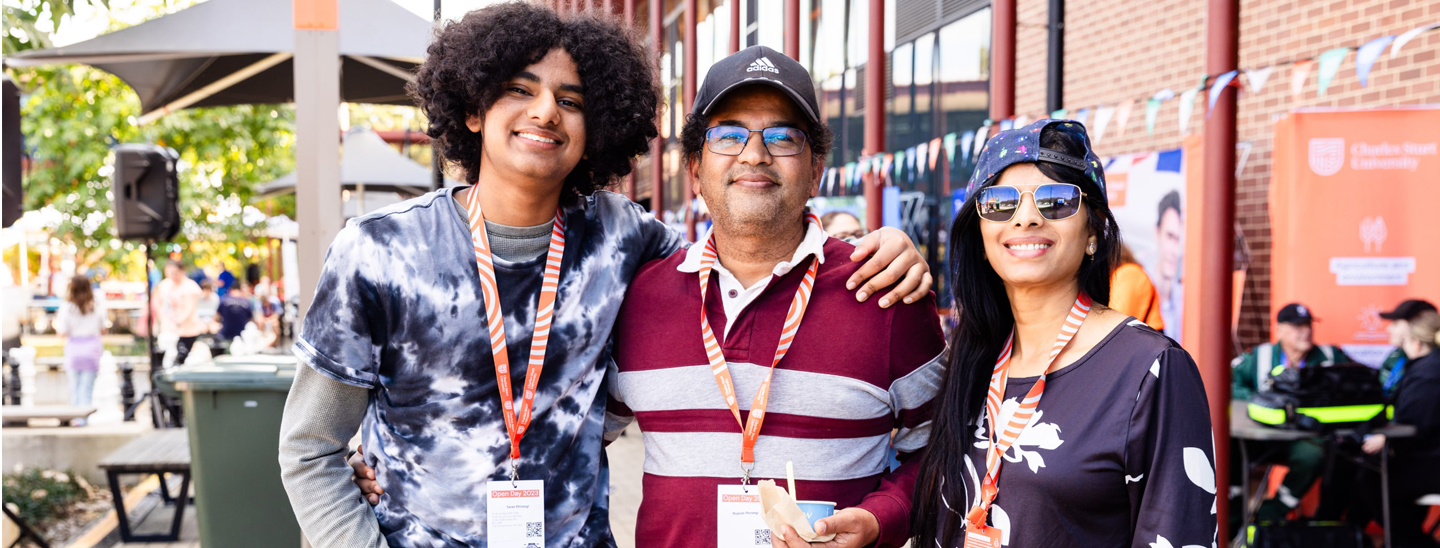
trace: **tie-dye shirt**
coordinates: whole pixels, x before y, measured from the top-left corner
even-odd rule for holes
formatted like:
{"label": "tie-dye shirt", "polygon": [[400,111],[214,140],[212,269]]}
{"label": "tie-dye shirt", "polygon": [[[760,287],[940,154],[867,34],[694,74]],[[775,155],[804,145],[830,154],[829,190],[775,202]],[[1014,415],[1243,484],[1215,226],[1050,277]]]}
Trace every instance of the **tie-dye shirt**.
{"label": "tie-dye shirt", "polygon": [[[503,418],[474,254],[466,220],[452,207],[454,190],[446,188],[350,221],[331,246],[296,351],[306,364],[340,382],[372,390],[362,430],[366,458],[386,492],[373,511],[390,546],[486,546],[486,482],[508,478],[510,444]],[[612,544],[608,521],[608,472],[602,448],[608,342],[624,294],[638,266],[683,247],[684,240],[623,196],[599,191],[564,207],[566,242],[548,351],[535,399],[533,420],[521,444],[520,478],[545,480],[545,546],[582,547]],[[514,263],[498,256],[494,258],[516,396],[522,393],[545,257]]]}

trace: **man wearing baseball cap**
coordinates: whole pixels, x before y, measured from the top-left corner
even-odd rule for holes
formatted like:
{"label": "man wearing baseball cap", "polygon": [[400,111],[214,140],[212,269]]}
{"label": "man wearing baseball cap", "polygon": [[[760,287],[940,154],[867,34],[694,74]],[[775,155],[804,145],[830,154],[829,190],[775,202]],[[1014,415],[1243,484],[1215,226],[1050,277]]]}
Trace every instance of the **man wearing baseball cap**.
{"label": "man wearing baseball cap", "polygon": [[[1270,390],[1275,376],[1290,367],[1300,368],[1318,366],[1324,367],[1353,361],[1338,348],[1331,345],[1316,345],[1313,339],[1313,324],[1316,320],[1307,306],[1300,303],[1290,303],[1281,308],[1277,314],[1274,331],[1276,342],[1257,345],[1254,349],[1232,361],[1232,397],[1237,400],[1247,400],[1254,394]],[[1318,476],[1324,459],[1324,450],[1320,445],[1307,441],[1279,442],[1276,448],[1279,460],[1290,468],[1274,498],[1263,502],[1257,517],[1261,521],[1281,519],[1299,504],[1299,498],[1305,494]]]}
{"label": "man wearing baseball cap", "polygon": [[[771,478],[784,487],[788,464],[793,463],[797,499],[834,503],[836,512],[814,526],[826,546],[901,546],[909,535],[910,501],[921,452],[929,438],[929,403],[937,392],[944,365],[944,343],[932,295],[885,310],[847,297],[846,279],[855,268],[839,258],[851,254],[852,245],[826,235],[806,201],[815,195],[832,137],[818,113],[812,78],[799,63],[769,48],[757,45],[723,59],[710,68],[681,134],[688,174],[711,211],[713,226],[696,245],[641,267],[617,318],[611,398],[607,413],[607,439],[613,439],[630,421],[638,421],[646,446],[642,501],[634,532],[647,545],[675,547],[806,546],[806,538],[787,525],[773,530],[762,520],[755,482]],[[887,468],[891,447],[899,452],[899,468]]]}
{"label": "man wearing baseball cap", "polygon": [[1400,342],[1405,334],[1409,329],[1409,322],[1422,313],[1428,311],[1437,311],[1436,306],[1428,301],[1417,299],[1410,299],[1399,303],[1392,311],[1379,313],[1380,318],[1391,321],[1386,329],[1389,337],[1389,343],[1397,347],[1386,357],[1380,368],[1380,378],[1388,397],[1402,376],[1407,359],[1406,355],[1400,347]]}

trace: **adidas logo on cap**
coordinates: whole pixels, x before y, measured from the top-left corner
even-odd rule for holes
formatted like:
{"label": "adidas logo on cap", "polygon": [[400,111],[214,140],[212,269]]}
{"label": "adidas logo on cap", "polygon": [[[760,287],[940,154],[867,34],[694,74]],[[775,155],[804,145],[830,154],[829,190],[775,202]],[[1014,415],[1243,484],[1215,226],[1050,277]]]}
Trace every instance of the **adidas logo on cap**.
{"label": "adidas logo on cap", "polygon": [[769,61],[767,57],[762,57],[751,63],[747,69],[747,72],[765,71],[778,74],[779,70]]}

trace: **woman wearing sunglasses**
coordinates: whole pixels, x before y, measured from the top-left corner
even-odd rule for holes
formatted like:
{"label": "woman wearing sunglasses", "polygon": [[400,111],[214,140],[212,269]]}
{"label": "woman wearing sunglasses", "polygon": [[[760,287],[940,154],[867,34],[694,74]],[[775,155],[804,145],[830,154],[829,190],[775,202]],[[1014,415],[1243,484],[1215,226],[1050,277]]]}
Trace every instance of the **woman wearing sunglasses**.
{"label": "woman wearing sunglasses", "polygon": [[1104,547],[1154,547],[1211,546],[1217,539],[1212,441],[1204,387],[1192,358],[1174,342],[1139,321],[1107,308],[1112,267],[1119,257],[1120,236],[1105,194],[1103,172],[1080,123],[1049,119],[999,134],[987,143],[966,193],[970,196],[953,223],[949,274],[957,302],[958,324],[951,334],[949,368],[937,401],[930,445],[914,494],[915,546]]}

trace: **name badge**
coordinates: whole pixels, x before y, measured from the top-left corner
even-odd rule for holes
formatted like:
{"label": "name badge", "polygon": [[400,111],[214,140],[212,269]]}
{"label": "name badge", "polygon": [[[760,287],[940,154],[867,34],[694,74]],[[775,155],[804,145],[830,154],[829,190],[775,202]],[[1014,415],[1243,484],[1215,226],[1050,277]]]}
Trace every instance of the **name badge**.
{"label": "name badge", "polygon": [[747,548],[772,546],[770,538],[771,530],[762,517],[762,509],[758,488],[753,485],[719,485],[717,493],[717,518],[718,548]]}
{"label": "name badge", "polygon": [[494,548],[543,548],[545,543],[544,512],[545,508],[543,480],[509,481],[488,481],[486,518],[488,545]]}
{"label": "name badge", "polygon": [[974,531],[967,528],[965,540],[964,548],[1001,548],[1002,530],[994,527],[987,527],[982,531]]}

